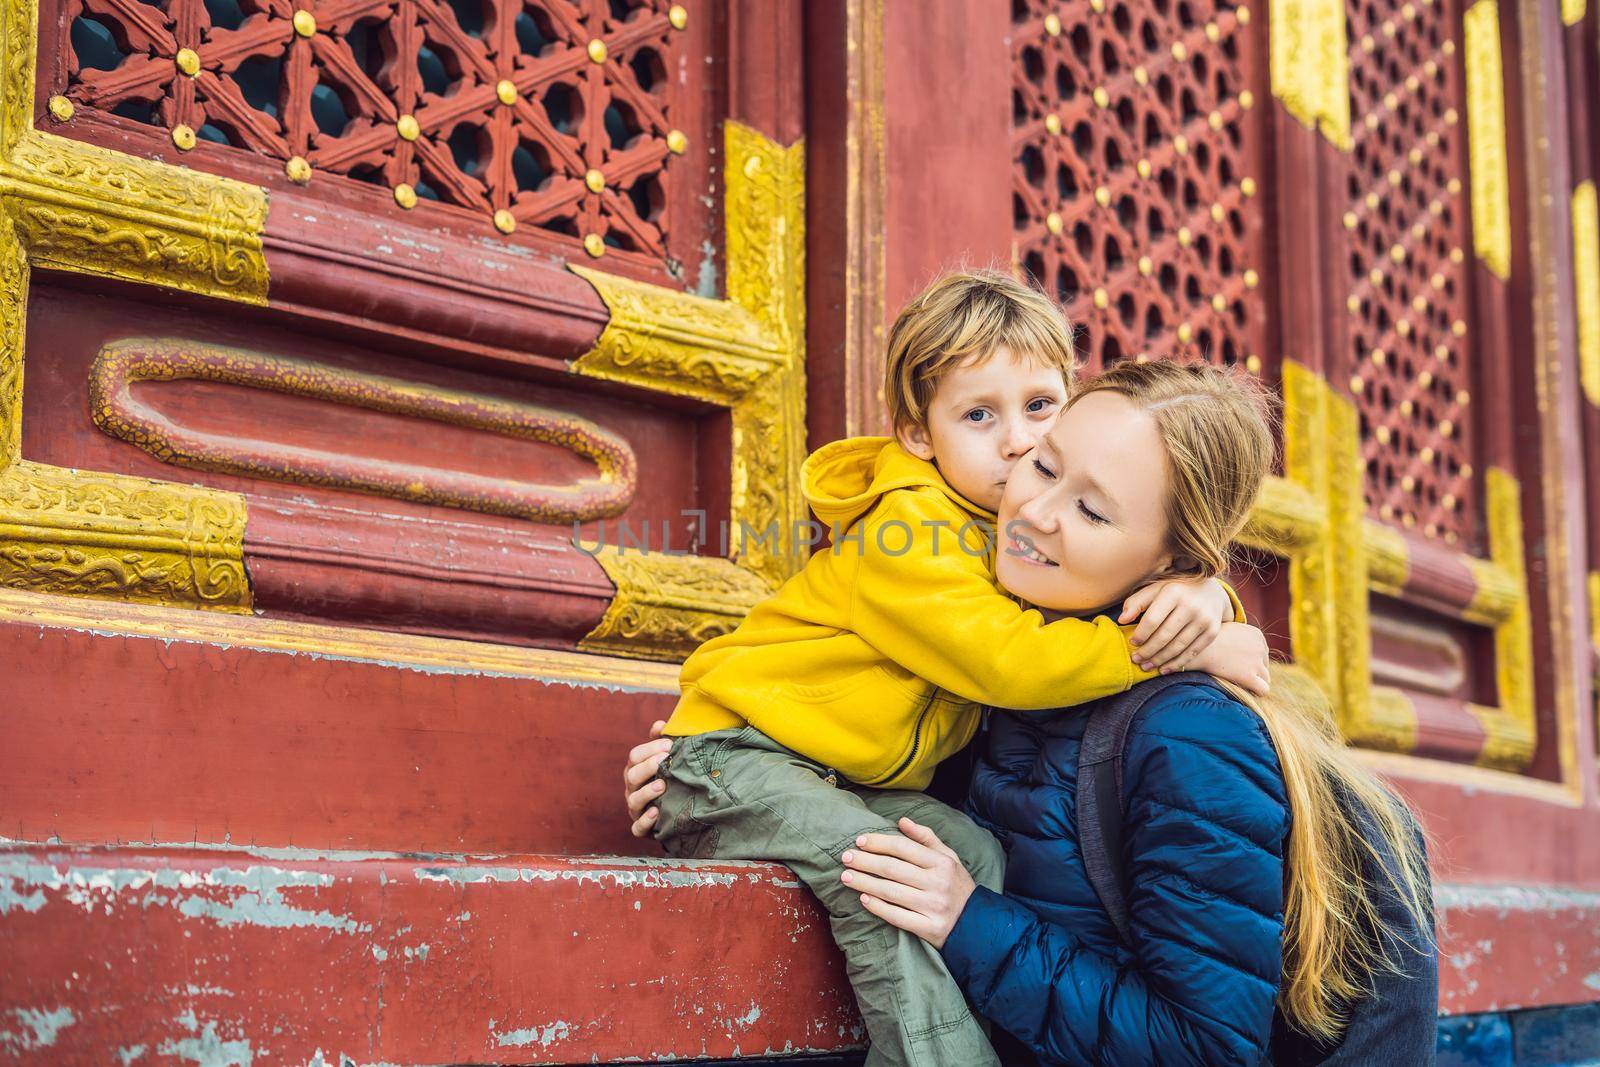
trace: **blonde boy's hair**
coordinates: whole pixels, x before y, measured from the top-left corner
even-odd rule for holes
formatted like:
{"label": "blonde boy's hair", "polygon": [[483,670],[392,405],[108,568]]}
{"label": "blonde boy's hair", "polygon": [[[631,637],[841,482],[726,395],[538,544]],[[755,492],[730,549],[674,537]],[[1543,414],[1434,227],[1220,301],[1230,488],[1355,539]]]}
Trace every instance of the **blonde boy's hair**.
{"label": "blonde boy's hair", "polygon": [[942,276],[916,296],[900,311],[888,337],[884,393],[894,430],[926,425],[928,406],[940,379],[951,369],[971,357],[984,358],[1002,345],[1018,356],[1060,369],[1069,388],[1073,380],[1074,358],[1071,327],[1057,305],[1044,294],[997,270],[964,270]]}

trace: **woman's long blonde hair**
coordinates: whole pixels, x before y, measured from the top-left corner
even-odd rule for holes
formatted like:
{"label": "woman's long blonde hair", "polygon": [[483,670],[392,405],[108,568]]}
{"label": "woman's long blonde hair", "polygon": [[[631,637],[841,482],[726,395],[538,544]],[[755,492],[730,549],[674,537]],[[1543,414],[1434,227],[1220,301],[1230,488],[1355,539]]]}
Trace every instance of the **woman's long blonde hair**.
{"label": "woman's long blonde hair", "polygon": [[[1370,992],[1374,972],[1400,966],[1375,938],[1385,925],[1379,911],[1381,897],[1392,894],[1408,911],[1416,929],[1432,937],[1433,923],[1425,853],[1406,809],[1344,745],[1326,702],[1280,685],[1270,697],[1258,698],[1230,685],[1230,692],[1261,716],[1276,748],[1290,806],[1282,981],[1277,1000],[1292,1027],[1322,1040],[1341,1034],[1347,1006]],[[1242,529],[1272,463],[1274,445],[1266,398],[1253,378],[1201,364],[1123,362],[1084,383],[1072,402],[1094,391],[1116,391],[1152,416],[1167,450],[1170,490],[1165,513],[1176,571],[1216,577],[1227,570],[1229,545]],[[1381,884],[1370,884],[1367,871],[1383,871]],[[1389,931],[1406,944],[1404,931]],[[1362,815],[1371,823],[1363,833]]]}

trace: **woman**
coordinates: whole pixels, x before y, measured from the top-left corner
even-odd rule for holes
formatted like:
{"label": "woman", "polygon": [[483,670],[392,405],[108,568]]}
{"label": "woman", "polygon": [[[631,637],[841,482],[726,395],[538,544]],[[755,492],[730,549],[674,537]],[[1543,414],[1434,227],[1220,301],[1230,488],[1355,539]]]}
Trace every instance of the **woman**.
{"label": "woman", "polygon": [[[1130,945],[1123,946],[1083,867],[1075,818],[1076,755],[1083,715],[994,714],[968,808],[1007,848],[1005,895],[974,887],[961,865],[928,829],[902,819],[900,835],[864,835],[843,858],[842,880],[860,892],[863,907],[934,945],[976,1008],[1044,1063],[1137,1065],[1319,1062],[1336,1053],[1345,1017],[1407,949],[1431,936],[1424,858],[1400,806],[1345,750],[1325,711],[1279,697],[1263,701],[1206,687],[1175,685],[1154,696],[1130,729],[1123,760]],[[1043,608],[1073,615],[1115,603],[1158,576],[1220,574],[1272,460],[1272,438],[1258,398],[1244,381],[1204,366],[1124,363],[1085,385],[1038,448],[1013,472],[1000,509],[1004,542],[996,573],[1010,592]],[[1418,1025],[1383,1063],[1431,1063],[1431,1037]],[[629,796],[637,812],[654,794]]]}

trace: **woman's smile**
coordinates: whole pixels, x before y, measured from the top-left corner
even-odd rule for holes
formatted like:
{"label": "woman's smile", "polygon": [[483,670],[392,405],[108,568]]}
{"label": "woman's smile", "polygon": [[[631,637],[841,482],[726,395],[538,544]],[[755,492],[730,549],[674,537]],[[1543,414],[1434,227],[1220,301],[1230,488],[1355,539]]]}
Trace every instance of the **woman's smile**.
{"label": "woman's smile", "polygon": [[1059,565],[1055,561],[1046,556],[1030,543],[1020,540],[1012,535],[1008,540],[1008,552],[1017,558],[1031,565],[1055,567]]}

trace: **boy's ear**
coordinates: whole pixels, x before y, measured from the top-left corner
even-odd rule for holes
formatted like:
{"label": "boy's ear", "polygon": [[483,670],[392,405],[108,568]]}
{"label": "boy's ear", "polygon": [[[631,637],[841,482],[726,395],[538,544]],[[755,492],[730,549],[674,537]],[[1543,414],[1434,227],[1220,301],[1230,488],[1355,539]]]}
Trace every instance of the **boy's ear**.
{"label": "boy's ear", "polygon": [[927,461],[932,461],[935,455],[930,436],[925,425],[903,425],[896,428],[896,437],[903,448],[912,455]]}

